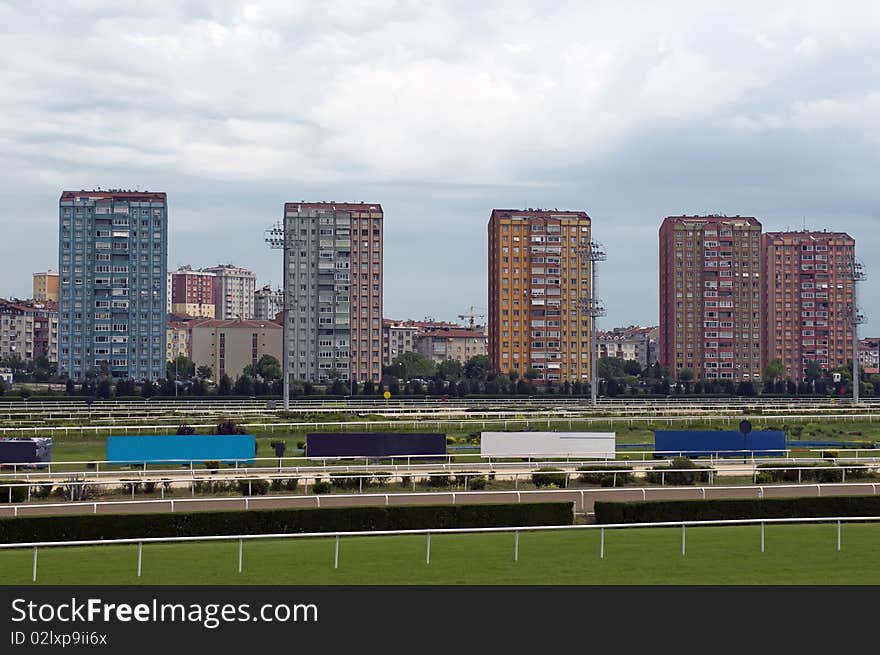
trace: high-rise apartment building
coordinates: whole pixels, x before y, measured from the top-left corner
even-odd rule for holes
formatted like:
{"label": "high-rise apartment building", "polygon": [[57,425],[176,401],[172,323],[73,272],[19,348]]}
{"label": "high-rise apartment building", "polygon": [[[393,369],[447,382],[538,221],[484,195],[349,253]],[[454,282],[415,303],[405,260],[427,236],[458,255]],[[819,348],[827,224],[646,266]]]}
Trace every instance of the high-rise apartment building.
{"label": "high-rise apartment building", "polygon": [[660,363],[678,377],[686,370],[691,370],[695,379],[742,381],[759,380],[761,375],[761,223],[753,217],[704,216],[669,216],[660,226]]}
{"label": "high-rise apartment building", "polygon": [[165,377],[165,347],[167,248],[167,201],[165,193],[112,190],[108,191],[63,191],[59,205],[59,372],[79,380],[91,369],[107,368],[114,377],[140,379],[160,379]]}
{"label": "high-rise apartment building", "polygon": [[383,311],[383,213],[381,205],[374,203],[286,203],[284,211],[285,261],[285,292],[289,302],[286,319],[286,346],[289,360],[291,379],[325,382],[335,370],[344,380],[380,381],[383,361],[382,331]]}
{"label": "high-rise apartment building", "polygon": [[257,320],[274,320],[278,313],[282,311],[283,301],[283,290],[279,289],[272,289],[270,285],[265,285],[254,292],[254,318]]}
{"label": "high-rise apartment building", "polygon": [[44,301],[58,302],[58,287],[59,275],[57,271],[49,270],[50,271],[35,273],[33,275],[33,299],[36,301]]}
{"label": "high-rise apartment building", "polygon": [[591,219],[585,212],[575,211],[494,209],[489,221],[489,357],[493,366],[503,373],[515,372],[522,376],[531,368],[539,373],[538,379],[547,382],[589,380],[591,364],[591,319],[588,304],[592,290],[589,250],[591,238]]}
{"label": "high-rise apartment building", "polygon": [[215,288],[214,292],[215,316],[218,320],[230,320],[234,319],[245,320],[253,318],[254,314],[254,295],[256,283],[256,276],[252,271],[229,264],[201,269],[206,272],[215,274],[214,282]]}
{"label": "high-rise apartment building", "polygon": [[764,322],[764,365],[776,359],[781,360],[784,378],[803,381],[808,363],[814,360],[824,371],[844,366],[852,360],[853,325],[851,320],[854,295],[853,264],[855,260],[855,240],[847,233],[806,231],[770,232],[763,235]]}
{"label": "high-rise apartment building", "polygon": [[171,290],[172,296],[171,309],[172,313],[196,317],[215,318],[215,274],[211,272],[194,270],[189,266],[184,266],[171,273]]}

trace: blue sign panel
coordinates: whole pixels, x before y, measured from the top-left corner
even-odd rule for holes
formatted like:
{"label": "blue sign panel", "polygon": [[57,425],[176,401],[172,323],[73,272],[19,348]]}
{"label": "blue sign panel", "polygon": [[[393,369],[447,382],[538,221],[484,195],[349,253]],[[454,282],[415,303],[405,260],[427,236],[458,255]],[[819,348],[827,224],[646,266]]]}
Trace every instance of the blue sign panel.
{"label": "blue sign panel", "polygon": [[107,441],[107,460],[116,463],[177,462],[183,463],[194,461],[248,462],[254,459],[256,446],[255,435],[170,435],[168,436],[110,436]]}
{"label": "blue sign panel", "polygon": [[744,450],[748,455],[765,456],[782,456],[786,445],[784,432],[775,430],[753,431],[745,435],[737,431],[700,431],[656,430],[654,451],[659,456],[671,457],[680,453],[685,456],[732,455],[742,455]]}

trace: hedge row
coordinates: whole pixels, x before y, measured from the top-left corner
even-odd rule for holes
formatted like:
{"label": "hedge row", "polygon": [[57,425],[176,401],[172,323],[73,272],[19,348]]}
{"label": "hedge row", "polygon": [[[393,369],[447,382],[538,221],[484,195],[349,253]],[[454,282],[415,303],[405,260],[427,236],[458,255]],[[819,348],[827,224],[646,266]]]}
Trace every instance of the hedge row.
{"label": "hedge row", "polygon": [[778,482],[803,482],[814,481],[822,483],[840,482],[846,480],[869,479],[877,477],[868,466],[855,464],[840,465],[830,462],[806,462],[793,465],[797,469],[787,468],[783,465],[771,463],[759,464],[756,479],[757,483]]}
{"label": "hedge row", "polygon": [[343,507],[316,509],[287,509],[149,514],[106,514],[10,517],[0,518],[0,543],[190,536],[386,530],[441,528],[524,526],[533,525],[566,525],[574,522],[574,508],[571,502],[523,504]]}
{"label": "hedge row", "polygon": [[615,501],[597,501],[594,505],[596,522],[605,524],[620,523],[634,523],[765,518],[797,518],[851,516],[880,516],[880,496],[835,496],[831,497],[809,497],[787,498],[640,501],[625,502]]}

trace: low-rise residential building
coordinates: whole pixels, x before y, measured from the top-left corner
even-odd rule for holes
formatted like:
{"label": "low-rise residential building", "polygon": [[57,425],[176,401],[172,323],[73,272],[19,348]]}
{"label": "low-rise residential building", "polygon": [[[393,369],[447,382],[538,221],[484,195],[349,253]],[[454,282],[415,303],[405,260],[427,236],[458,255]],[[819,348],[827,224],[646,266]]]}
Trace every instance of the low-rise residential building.
{"label": "low-rise residential building", "polygon": [[180,320],[178,316],[174,315],[170,315],[166,327],[166,359],[171,362],[178,356],[190,357],[189,331],[192,321]]}
{"label": "low-rise residential building", "polygon": [[390,366],[395,358],[407,352],[413,352],[415,349],[415,338],[420,332],[419,328],[413,325],[412,322],[403,322],[384,318],[382,335],[383,339],[383,365]]}
{"label": "low-rise residential building", "polygon": [[467,362],[471,357],[488,354],[488,338],[484,326],[475,326],[474,328],[450,327],[421,331],[414,335],[414,350],[439,363],[448,359],[457,360],[463,364]]}
{"label": "low-rise residential building", "polygon": [[23,361],[30,361],[42,355],[46,356],[50,362],[58,362],[58,303],[0,299],[0,357],[17,356]]}
{"label": "low-rise residential building", "polygon": [[616,357],[621,359],[638,361],[644,369],[653,364],[657,361],[657,341],[659,334],[659,327],[628,326],[630,327],[618,327],[608,331],[597,331],[597,340],[600,358],[605,357]]}
{"label": "low-rise residential building", "polygon": [[858,352],[859,364],[864,370],[865,374],[876,374],[880,373],[880,337],[868,338],[860,339]]}
{"label": "low-rise residential building", "polygon": [[254,292],[254,320],[274,320],[277,315],[282,311],[283,305],[283,290],[279,289],[273,290],[270,285],[265,285]]}
{"label": "low-rise residential building", "polygon": [[58,303],[59,273],[50,269],[50,270],[33,274],[33,297],[36,302],[44,302],[49,301]]}
{"label": "low-rise residential building", "polygon": [[234,379],[241,374],[246,366],[257,364],[264,355],[271,355],[281,362],[282,354],[282,325],[272,321],[244,320],[227,320],[206,319],[191,322],[187,328],[189,342],[188,346],[190,357],[197,368],[204,365],[210,366],[217,381],[225,374]]}

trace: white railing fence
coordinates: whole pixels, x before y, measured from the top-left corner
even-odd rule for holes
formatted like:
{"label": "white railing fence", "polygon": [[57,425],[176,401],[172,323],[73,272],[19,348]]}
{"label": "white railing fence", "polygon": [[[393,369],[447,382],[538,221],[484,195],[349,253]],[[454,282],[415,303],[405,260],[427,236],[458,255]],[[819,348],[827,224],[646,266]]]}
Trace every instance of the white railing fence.
{"label": "white railing fence", "polygon": [[694,528],[714,526],[735,526],[760,525],[760,552],[765,552],[765,525],[836,523],[836,551],[842,551],[842,523],[880,523],[879,516],[826,517],[792,518],[733,519],[701,521],[675,521],[639,523],[543,526],[527,526],[464,528],[436,528],[399,530],[355,531],[343,531],[316,533],[288,533],[221,535],[177,537],[150,537],[100,540],[80,540],[45,542],[25,542],[0,544],[0,551],[7,550],[33,548],[32,581],[36,583],[39,548],[76,547],[122,545],[137,544],[137,576],[141,578],[143,548],[145,544],[232,541],[238,544],[238,573],[242,573],[243,559],[243,545],[245,541],[301,539],[334,539],[334,569],[339,569],[340,543],[341,538],[426,535],[426,565],[430,565],[431,545],[431,535],[510,533],[514,535],[513,561],[519,560],[519,534],[532,532],[577,531],[600,531],[599,559],[604,559],[606,553],[605,530],[624,530],[646,528],[681,528],[681,555],[686,556],[686,536],[688,527]]}

